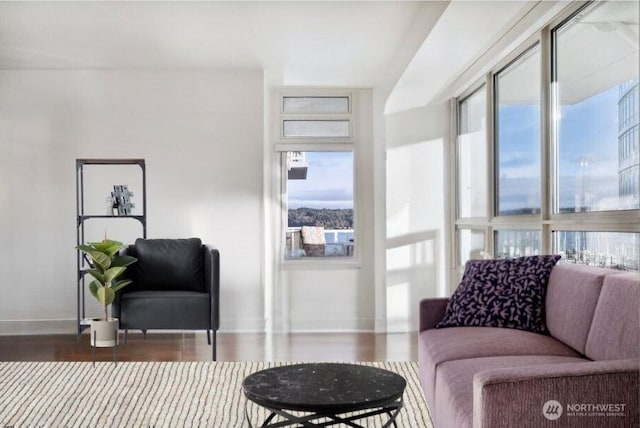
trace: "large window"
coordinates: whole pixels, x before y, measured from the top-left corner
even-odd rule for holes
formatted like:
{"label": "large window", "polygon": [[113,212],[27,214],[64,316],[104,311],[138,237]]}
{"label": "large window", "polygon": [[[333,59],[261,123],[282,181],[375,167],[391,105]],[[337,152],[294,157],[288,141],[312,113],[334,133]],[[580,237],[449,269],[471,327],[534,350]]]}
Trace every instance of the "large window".
{"label": "large window", "polygon": [[[456,189],[457,207],[455,251],[458,273],[468,258],[491,257],[500,258],[552,253],[562,254],[562,263],[577,263],[634,271],[640,270],[640,139],[639,64],[637,18],[640,13],[638,2],[611,2],[577,4],[562,14],[489,72],[485,80],[489,89],[458,98],[458,133],[456,141]],[[473,157],[484,158],[482,153],[472,152],[472,140],[481,141],[473,111],[477,112],[483,96],[493,117],[486,121],[487,165],[495,165],[489,173],[488,209],[486,219],[475,197],[483,194],[482,186],[486,181],[473,176]]]}
{"label": "large window", "polygon": [[482,86],[471,95],[459,102],[459,113],[457,145],[458,191],[458,215],[463,218],[470,217],[485,217],[489,215],[487,206],[488,200],[488,162],[489,158],[487,152],[487,123],[486,116],[487,110],[486,87]]}
{"label": "large window", "polygon": [[539,214],[541,209],[540,178],[540,48],[536,45],[521,56],[512,64],[495,76],[495,100],[497,160],[497,211],[499,215],[516,215]]}
{"label": "large window", "polygon": [[[638,54],[637,23],[634,30],[625,23],[625,7],[618,3],[605,3],[573,18],[552,31],[555,65],[553,76],[556,128],[555,136],[557,148],[555,213],[560,213],[639,209],[639,171],[640,167],[638,145]],[[628,35],[635,30],[635,43],[629,43]]]}
{"label": "large window", "polygon": [[284,260],[331,258],[349,258],[355,255],[355,199],[354,190],[355,154],[353,108],[350,95],[311,95],[303,93],[280,95],[280,140],[277,146],[281,158],[283,179],[282,181]]}

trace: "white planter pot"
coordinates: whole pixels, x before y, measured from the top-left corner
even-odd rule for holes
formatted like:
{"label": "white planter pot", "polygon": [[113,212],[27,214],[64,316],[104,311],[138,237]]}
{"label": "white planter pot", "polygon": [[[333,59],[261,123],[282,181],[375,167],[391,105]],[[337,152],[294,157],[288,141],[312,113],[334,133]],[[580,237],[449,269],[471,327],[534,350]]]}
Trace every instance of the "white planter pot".
{"label": "white planter pot", "polygon": [[114,347],[118,342],[118,332],[119,320],[116,318],[110,318],[106,321],[101,319],[93,319],[91,323],[91,337],[90,341],[92,346],[99,347]]}

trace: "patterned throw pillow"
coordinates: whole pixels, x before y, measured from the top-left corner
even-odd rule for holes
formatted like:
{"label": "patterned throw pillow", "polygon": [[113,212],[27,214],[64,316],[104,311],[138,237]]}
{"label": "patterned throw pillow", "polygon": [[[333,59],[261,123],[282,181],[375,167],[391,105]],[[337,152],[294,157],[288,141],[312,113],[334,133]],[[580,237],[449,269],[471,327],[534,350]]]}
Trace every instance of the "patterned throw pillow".
{"label": "patterned throw pillow", "polygon": [[543,255],[499,260],[471,260],[466,263],[463,279],[448,303],[444,319],[435,328],[465,326],[503,327],[542,333],[547,332],[544,320],[544,304],[547,284],[552,268],[561,257],[556,255]]}

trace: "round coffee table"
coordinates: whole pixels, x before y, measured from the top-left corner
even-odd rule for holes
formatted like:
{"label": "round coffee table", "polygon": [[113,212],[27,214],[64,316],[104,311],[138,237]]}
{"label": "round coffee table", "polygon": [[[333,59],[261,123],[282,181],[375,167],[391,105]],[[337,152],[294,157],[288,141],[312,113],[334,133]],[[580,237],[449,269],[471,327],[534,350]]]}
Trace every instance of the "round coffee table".
{"label": "round coffee table", "polygon": [[[281,366],[260,371],[247,376],[242,383],[244,392],[248,400],[245,405],[245,415],[250,427],[253,427],[248,410],[249,400],[267,409],[271,412],[260,427],[273,428],[294,425],[309,427],[324,427],[341,423],[354,427],[362,427],[354,421],[385,413],[389,418],[382,427],[396,426],[396,419],[403,405],[402,396],[407,383],[403,377],[390,371],[374,367],[354,364],[330,363],[313,363]],[[269,424],[277,414],[285,421]],[[298,414],[288,413],[295,410]],[[323,419],[325,421],[311,422]],[[344,414],[358,412],[350,415]]]}

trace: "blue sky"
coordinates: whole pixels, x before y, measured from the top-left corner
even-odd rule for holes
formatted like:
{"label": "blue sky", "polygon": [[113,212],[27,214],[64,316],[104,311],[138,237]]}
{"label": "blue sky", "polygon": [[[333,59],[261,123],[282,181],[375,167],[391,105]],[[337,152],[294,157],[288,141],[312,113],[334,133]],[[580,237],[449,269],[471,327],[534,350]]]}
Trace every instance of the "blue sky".
{"label": "blue sky", "polygon": [[305,152],[308,165],[307,180],[288,180],[289,208],[307,207],[312,208],[353,208],[353,152]]}
{"label": "blue sky", "polygon": [[[584,181],[591,203],[609,205],[616,203],[618,192],[618,136],[617,132],[618,112],[618,86],[611,88],[571,105],[562,105],[559,126],[559,157],[560,207],[570,207],[575,206],[580,180]],[[539,110],[538,106],[514,105],[501,106],[499,117],[500,133],[500,210],[507,210],[535,206],[539,206],[539,181],[540,167],[539,144],[540,139],[539,124]],[[586,165],[584,175],[579,174],[581,162]]]}

